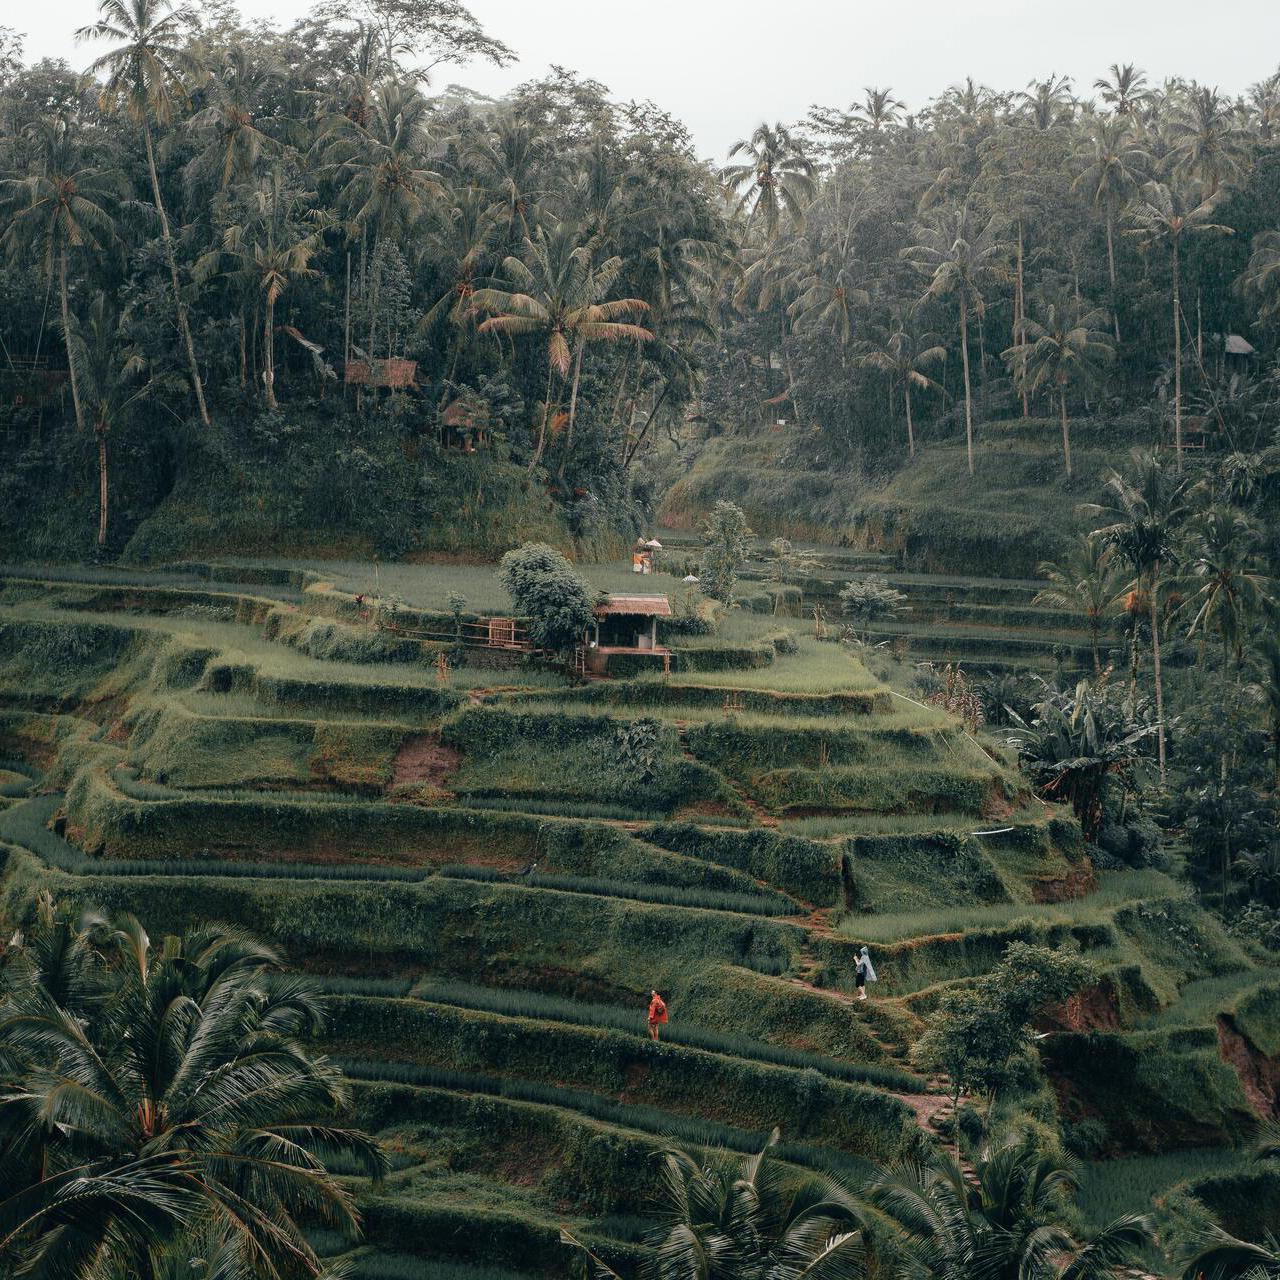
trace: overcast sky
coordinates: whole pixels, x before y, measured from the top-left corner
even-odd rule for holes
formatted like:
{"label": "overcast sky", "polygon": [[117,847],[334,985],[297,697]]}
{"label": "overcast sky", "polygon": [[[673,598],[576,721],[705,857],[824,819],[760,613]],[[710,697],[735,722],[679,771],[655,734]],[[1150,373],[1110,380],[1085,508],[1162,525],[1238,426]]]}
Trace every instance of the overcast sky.
{"label": "overcast sky", "polygon": [[[483,65],[447,70],[447,77],[494,96],[558,63],[606,83],[618,99],[648,98],[686,121],[702,155],[721,159],[728,146],[764,118],[795,120],[813,103],[845,107],[867,85],[889,86],[913,108],[967,75],[998,88],[1022,88],[1029,79],[1055,72],[1070,74],[1083,90],[1114,61],[1136,61],[1155,79],[1184,75],[1236,94],[1280,65],[1280,4],[1275,0],[1239,0],[1222,7],[1197,0],[1080,0],[1068,6],[1025,0],[644,0],[472,0],[470,7],[489,31],[519,52],[520,63],[501,71]],[[0,20],[27,34],[27,59],[61,55],[78,67],[89,60],[70,33],[93,18],[97,0],[1,0]],[[309,8],[312,0],[239,0],[242,13],[286,24]]]}

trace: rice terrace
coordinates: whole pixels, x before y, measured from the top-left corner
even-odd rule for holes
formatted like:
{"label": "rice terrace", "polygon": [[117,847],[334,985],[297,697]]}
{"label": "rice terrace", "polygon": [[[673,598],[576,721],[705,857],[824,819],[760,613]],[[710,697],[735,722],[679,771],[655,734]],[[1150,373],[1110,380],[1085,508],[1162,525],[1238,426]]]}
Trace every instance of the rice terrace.
{"label": "rice terrace", "polygon": [[680,119],[559,66],[491,98],[439,74],[511,68],[518,54],[452,0],[324,2],[286,28],[223,4],[106,0],[85,8],[82,65],[30,53],[19,30],[0,29],[0,1277],[76,1280],[1139,1280],[1280,1280],[1280,71],[1235,95],[1119,62],[1089,81],[1054,75],[1009,92],[961,79],[912,113],[889,88],[754,130],[713,165]]}

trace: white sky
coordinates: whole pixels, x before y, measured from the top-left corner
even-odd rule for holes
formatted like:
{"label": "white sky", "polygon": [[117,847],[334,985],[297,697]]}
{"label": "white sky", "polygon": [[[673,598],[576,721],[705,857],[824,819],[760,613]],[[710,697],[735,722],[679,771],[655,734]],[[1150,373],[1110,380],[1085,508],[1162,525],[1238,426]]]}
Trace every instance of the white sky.
{"label": "white sky", "polygon": [[[1029,79],[1055,72],[1070,74],[1082,90],[1113,61],[1136,61],[1156,81],[1170,75],[1185,75],[1235,94],[1280,65],[1280,4],[1273,0],[1239,0],[1222,8],[1199,0],[1079,0],[1069,7],[1036,0],[698,0],[471,0],[470,7],[488,30],[519,52],[521,61],[503,72],[483,65],[446,69],[446,78],[495,96],[557,63],[604,82],[618,99],[648,98],[686,121],[702,154],[716,159],[763,118],[794,120],[813,103],[845,107],[867,85],[889,86],[913,108],[968,74],[999,89],[1022,88]],[[70,34],[95,16],[95,0],[0,1],[0,22],[27,33],[27,59],[60,55],[79,67],[90,59]],[[285,24],[309,9],[311,0],[238,0],[242,13]]]}

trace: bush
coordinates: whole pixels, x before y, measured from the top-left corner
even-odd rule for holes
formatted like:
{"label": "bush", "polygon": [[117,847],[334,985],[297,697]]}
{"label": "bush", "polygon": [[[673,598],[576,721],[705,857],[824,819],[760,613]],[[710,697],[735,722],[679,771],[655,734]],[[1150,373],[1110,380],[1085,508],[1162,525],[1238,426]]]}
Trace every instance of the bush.
{"label": "bush", "polygon": [[504,590],[511,596],[516,613],[527,618],[530,637],[537,647],[553,650],[565,650],[580,642],[583,634],[593,617],[593,601],[589,587],[560,552],[545,544],[527,543],[520,548],[506,553],[501,560],[499,579]]}

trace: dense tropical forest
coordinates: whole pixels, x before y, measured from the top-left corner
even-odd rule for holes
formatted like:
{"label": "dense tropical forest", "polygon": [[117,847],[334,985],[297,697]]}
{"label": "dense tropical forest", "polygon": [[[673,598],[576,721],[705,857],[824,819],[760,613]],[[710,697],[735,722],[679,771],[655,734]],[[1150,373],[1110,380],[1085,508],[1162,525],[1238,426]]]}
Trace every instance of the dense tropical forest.
{"label": "dense tropical forest", "polygon": [[1280,1280],[1280,70],[1237,96],[1099,54],[1098,77],[993,88],[963,78],[922,104],[876,87],[790,122],[747,119],[729,155],[703,158],[681,120],[561,66],[494,101],[466,88],[467,67],[516,59],[458,0],[324,0],[289,29],[243,19],[227,0],[102,0],[77,64],[27,59],[19,32],[0,26],[0,1274],[72,1280],[1133,1280]]}

